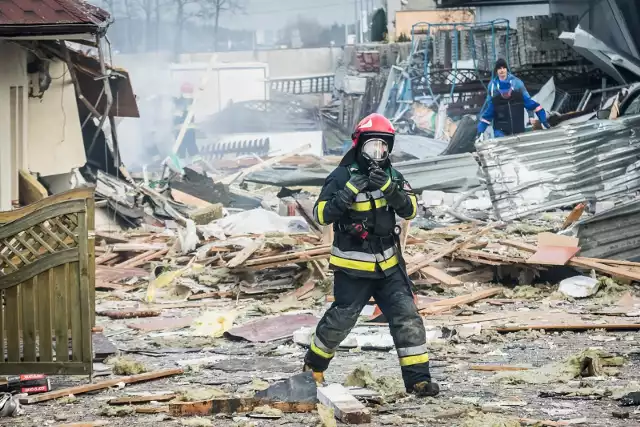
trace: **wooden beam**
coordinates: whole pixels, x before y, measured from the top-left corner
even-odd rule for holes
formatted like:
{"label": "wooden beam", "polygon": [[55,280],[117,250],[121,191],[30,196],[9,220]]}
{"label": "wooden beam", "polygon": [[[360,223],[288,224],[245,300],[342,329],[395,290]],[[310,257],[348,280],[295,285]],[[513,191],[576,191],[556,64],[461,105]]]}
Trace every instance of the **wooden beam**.
{"label": "wooden beam", "polygon": [[166,254],[170,249],[166,248],[158,251],[153,250],[147,251],[133,258],[116,265],[113,267],[120,268],[131,268],[140,266],[145,264],[150,261],[161,257]]}
{"label": "wooden beam", "polygon": [[227,268],[235,268],[241,265],[246,261],[257,251],[263,246],[264,240],[261,238],[253,241],[234,256],[227,264]]}
{"label": "wooden beam", "polygon": [[[617,267],[613,267],[591,259],[579,257],[574,257],[566,264],[571,266],[580,268],[591,269],[616,277],[640,282],[640,272],[635,272]],[[521,250],[529,252],[536,252],[537,248],[536,246],[522,242],[510,240],[501,240],[500,243],[506,246],[514,247]],[[602,262],[607,260],[598,260]]]}
{"label": "wooden beam", "polygon": [[99,316],[103,316],[108,317],[111,319],[127,319],[138,318],[157,317],[161,315],[161,311],[143,310],[137,311],[98,311],[95,313]]}
{"label": "wooden beam", "polygon": [[495,224],[491,224],[468,236],[467,236],[461,241],[452,245],[447,248],[428,258],[420,260],[415,264],[409,267],[407,271],[408,276],[416,272],[440,259],[461,249],[463,249],[474,241],[494,228],[495,228]]}
{"label": "wooden beam", "polygon": [[441,270],[432,266],[428,266],[421,269],[420,271],[429,277],[445,285],[452,286],[458,286],[463,284],[461,281]]}
{"label": "wooden beam", "polygon": [[532,368],[504,365],[470,365],[469,370],[492,372],[505,371],[519,371],[528,370]]}
{"label": "wooden beam", "polygon": [[507,333],[532,330],[559,331],[581,331],[601,329],[601,330],[620,331],[635,331],[640,330],[640,324],[579,324],[555,325],[551,324],[549,325],[529,325],[513,327],[507,327],[495,328],[496,331],[500,333]]}
{"label": "wooden beam", "polygon": [[316,408],[315,403],[305,402],[282,402],[263,399],[251,398],[217,398],[209,400],[196,402],[174,402],[169,404],[169,413],[173,416],[177,417],[182,416],[204,416],[214,414],[229,414],[246,412],[250,412],[259,406],[267,405],[286,413],[295,413],[312,412]]}
{"label": "wooden beam", "polygon": [[140,403],[148,403],[156,401],[161,402],[173,400],[178,394],[173,393],[168,394],[157,395],[135,396],[126,396],[109,400],[108,403],[110,405],[128,405]]}
{"label": "wooden beam", "polygon": [[18,178],[19,192],[19,202],[24,206],[34,203],[48,197],[48,193],[42,184],[38,181],[36,177],[32,175],[28,172],[20,169]]}
{"label": "wooden beam", "polygon": [[421,314],[436,314],[441,313],[459,305],[470,304],[499,294],[504,290],[501,288],[493,288],[481,291],[453,298],[443,300],[426,304],[418,307]]}
{"label": "wooden beam", "polygon": [[369,409],[367,408],[352,395],[341,384],[332,384],[325,387],[318,387],[318,391],[317,396],[320,403],[334,410],[335,417],[344,423],[349,424],[365,424],[371,422],[371,415]]}
{"label": "wooden beam", "polygon": [[183,374],[185,372],[180,368],[174,368],[125,377],[121,377],[90,384],[60,389],[42,394],[29,396],[20,399],[20,403],[25,404],[30,404],[43,402],[67,396],[71,394],[76,395],[106,389],[112,387],[120,383],[129,384],[153,380],[170,376]]}

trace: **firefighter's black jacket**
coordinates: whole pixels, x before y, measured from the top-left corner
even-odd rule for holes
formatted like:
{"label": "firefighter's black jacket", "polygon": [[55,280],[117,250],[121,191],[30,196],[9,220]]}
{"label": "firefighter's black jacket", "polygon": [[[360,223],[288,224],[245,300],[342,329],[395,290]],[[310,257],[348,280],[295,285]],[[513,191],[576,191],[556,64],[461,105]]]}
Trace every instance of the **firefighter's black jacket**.
{"label": "firefighter's black jacket", "polygon": [[[334,239],[330,261],[331,267],[359,277],[382,278],[390,276],[399,268],[399,261],[394,234],[396,223],[396,214],[405,219],[413,219],[417,213],[417,199],[408,183],[398,171],[391,167],[385,169],[391,181],[380,190],[372,191],[366,190],[353,197],[354,192],[347,184],[353,174],[361,173],[356,162],[350,166],[339,166],[326,179],[319,198],[314,207],[314,219],[321,225],[333,224]],[[354,232],[354,225],[363,225],[366,239]],[[354,200],[351,204],[346,200]]]}

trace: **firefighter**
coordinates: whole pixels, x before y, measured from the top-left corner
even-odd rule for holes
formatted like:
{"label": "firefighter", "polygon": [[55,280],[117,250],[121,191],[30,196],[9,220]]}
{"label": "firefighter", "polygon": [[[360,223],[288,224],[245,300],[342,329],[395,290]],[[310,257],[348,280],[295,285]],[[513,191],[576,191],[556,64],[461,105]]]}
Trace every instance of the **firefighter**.
{"label": "firefighter", "polygon": [[[193,87],[190,83],[186,82],[181,85],[179,97],[174,98],[174,118],[173,122],[174,128],[174,137],[177,138],[184,122],[187,118],[189,109],[193,101]],[[199,152],[196,142],[196,135],[194,123],[189,123],[180,146],[177,155],[183,158],[196,156]]]}
{"label": "firefighter", "polygon": [[505,59],[498,59],[494,68],[494,78],[490,83],[488,89],[489,95],[488,104],[477,126],[478,135],[482,135],[492,123],[495,137],[501,137],[525,132],[525,119],[524,112],[525,108],[530,112],[535,112],[543,128],[549,129],[546,113],[542,106],[532,99],[526,89],[523,82],[510,73]]}
{"label": "firefighter", "polygon": [[399,245],[399,229],[396,225],[396,214],[405,219],[413,219],[417,213],[417,199],[409,184],[399,172],[392,167],[389,156],[393,148],[395,131],[390,121],[380,114],[373,114],[361,120],[352,136],[352,147],[345,155],[340,164],[327,178],[314,208],[314,218],[321,225],[333,224],[334,238],[329,265],[334,271],[334,302],[318,324],[305,357],[304,371],[313,371],[314,378],[321,384],[324,380],[323,372],[328,368],[338,346],[347,336],[355,324],[363,308],[372,296],[388,321],[395,345],[406,390],[421,396],[436,396],[439,392],[439,386],[431,381],[425,331],[422,319],[417,310]]}

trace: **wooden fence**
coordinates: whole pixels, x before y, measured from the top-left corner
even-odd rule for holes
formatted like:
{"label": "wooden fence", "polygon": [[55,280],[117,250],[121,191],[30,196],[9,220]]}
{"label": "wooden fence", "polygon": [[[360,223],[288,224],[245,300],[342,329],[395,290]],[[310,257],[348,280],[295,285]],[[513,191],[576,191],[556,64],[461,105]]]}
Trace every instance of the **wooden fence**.
{"label": "wooden fence", "polygon": [[94,322],[95,292],[94,206],[92,189],[76,189],[44,199],[18,210],[0,213],[0,295],[5,304],[0,304],[0,356],[0,374],[26,374],[30,373],[80,375],[91,375],[93,354],[91,330]]}

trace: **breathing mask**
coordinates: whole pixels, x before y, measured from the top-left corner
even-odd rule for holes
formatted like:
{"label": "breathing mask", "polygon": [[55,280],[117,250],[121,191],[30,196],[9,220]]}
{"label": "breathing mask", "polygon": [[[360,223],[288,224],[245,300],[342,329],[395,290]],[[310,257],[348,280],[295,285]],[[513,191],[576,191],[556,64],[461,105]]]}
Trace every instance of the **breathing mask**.
{"label": "breathing mask", "polygon": [[388,158],[388,143],[382,139],[377,138],[373,138],[364,142],[362,149],[362,153],[367,155],[371,160],[378,162],[382,162]]}

